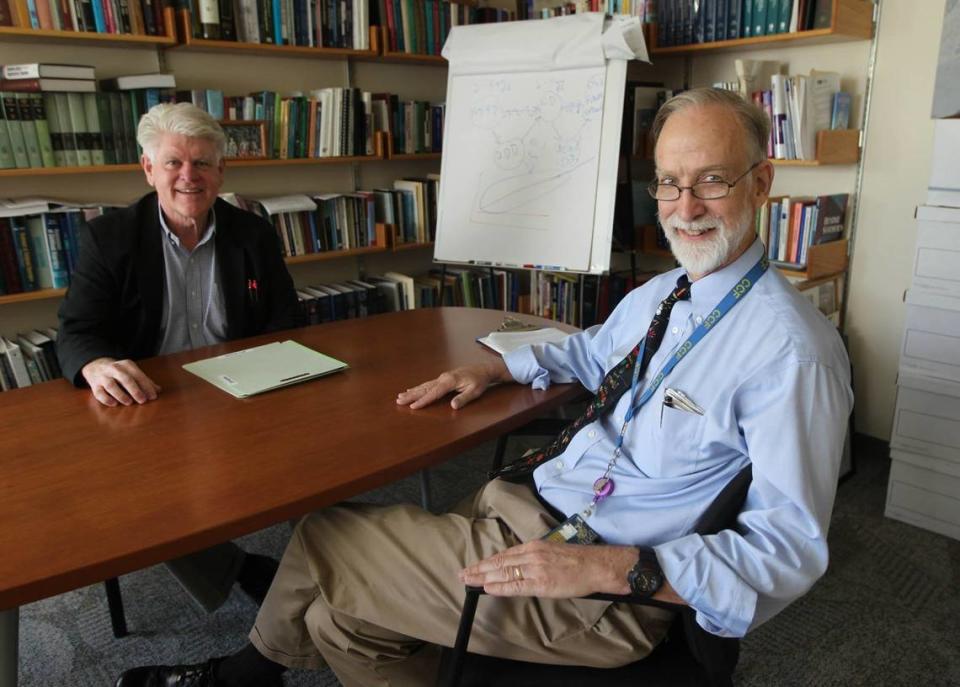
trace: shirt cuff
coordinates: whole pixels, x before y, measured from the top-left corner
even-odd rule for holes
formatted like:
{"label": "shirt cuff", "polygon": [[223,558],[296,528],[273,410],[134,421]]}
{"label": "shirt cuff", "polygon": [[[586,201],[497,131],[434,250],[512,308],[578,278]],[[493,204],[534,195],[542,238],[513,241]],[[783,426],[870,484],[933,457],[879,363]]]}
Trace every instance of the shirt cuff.
{"label": "shirt cuff", "polygon": [[697,622],[704,629],[712,634],[724,637],[744,637],[751,624],[757,599],[756,592],[744,584],[738,575],[707,547],[703,537],[693,534],[654,547],[665,577],[679,596],[696,611]]}
{"label": "shirt cuff", "polygon": [[550,387],[550,377],[548,371],[542,368],[533,351],[533,347],[528,345],[510,352],[503,356],[503,360],[513,378],[520,384],[530,384],[533,389],[544,390]]}

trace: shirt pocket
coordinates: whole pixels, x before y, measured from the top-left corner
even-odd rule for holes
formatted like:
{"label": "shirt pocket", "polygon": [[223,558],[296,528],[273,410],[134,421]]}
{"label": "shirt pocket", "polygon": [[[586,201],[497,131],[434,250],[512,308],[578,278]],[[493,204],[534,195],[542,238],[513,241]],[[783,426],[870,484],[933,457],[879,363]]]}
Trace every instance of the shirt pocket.
{"label": "shirt pocket", "polygon": [[663,405],[664,392],[660,390],[650,402],[657,404],[648,418],[647,427],[646,445],[651,451],[653,459],[651,469],[655,470],[657,477],[666,478],[689,474],[695,471],[700,460],[702,438],[706,422],[705,415],[669,406]]}

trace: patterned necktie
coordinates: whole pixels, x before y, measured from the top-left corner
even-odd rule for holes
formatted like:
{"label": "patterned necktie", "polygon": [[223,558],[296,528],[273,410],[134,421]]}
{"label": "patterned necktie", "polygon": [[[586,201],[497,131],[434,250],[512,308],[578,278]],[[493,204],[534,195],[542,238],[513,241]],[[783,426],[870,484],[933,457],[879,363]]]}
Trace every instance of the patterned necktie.
{"label": "patterned necktie", "polygon": [[[576,433],[582,428],[615,407],[620,398],[631,387],[633,368],[637,361],[640,348],[639,342],[625,358],[608,373],[602,382],[594,398],[579,417],[561,431],[555,440],[545,448],[532,451],[518,460],[491,473],[490,478],[502,478],[519,481],[531,473],[542,463],[562,453]],[[672,309],[677,301],[690,299],[690,283],[686,273],[678,278],[676,287],[671,294],[660,303],[648,328],[645,340],[644,352],[638,378],[642,378],[651,359],[660,347]]]}

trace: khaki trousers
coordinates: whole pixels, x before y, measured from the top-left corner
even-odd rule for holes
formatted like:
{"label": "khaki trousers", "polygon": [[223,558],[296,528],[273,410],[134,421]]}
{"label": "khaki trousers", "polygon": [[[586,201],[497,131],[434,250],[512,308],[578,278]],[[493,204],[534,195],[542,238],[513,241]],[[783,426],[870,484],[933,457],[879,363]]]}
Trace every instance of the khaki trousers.
{"label": "khaki trousers", "polygon": [[[438,646],[453,646],[465,591],[456,574],[462,567],[524,541],[540,537],[557,524],[527,486],[495,479],[453,512],[437,516],[411,505],[383,507],[347,503],[306,517],[296,529],[250,635],[250,640],[267,658],[291,668],[319,668],[328,663],[345,687],[432,685],[436,678],[439,654]],[[665,634],[672,615],[659,609],[579,599],[496,598],[483,595],[480,600],[469,648],[471,652],[536,662],[614,667],[646,656]]]}

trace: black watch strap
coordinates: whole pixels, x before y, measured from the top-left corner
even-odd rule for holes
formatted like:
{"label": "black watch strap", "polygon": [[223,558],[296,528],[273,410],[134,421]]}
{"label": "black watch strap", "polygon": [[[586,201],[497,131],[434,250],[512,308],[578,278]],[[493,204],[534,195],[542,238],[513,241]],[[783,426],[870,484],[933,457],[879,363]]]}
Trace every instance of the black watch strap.
{"label": "black watch strap", "polygon": [[652,596],[662,586],[664,577],[654,550],[648,547],[638,547],[638,560],[627,576],[629,586],[633,595],[645,598]]}

